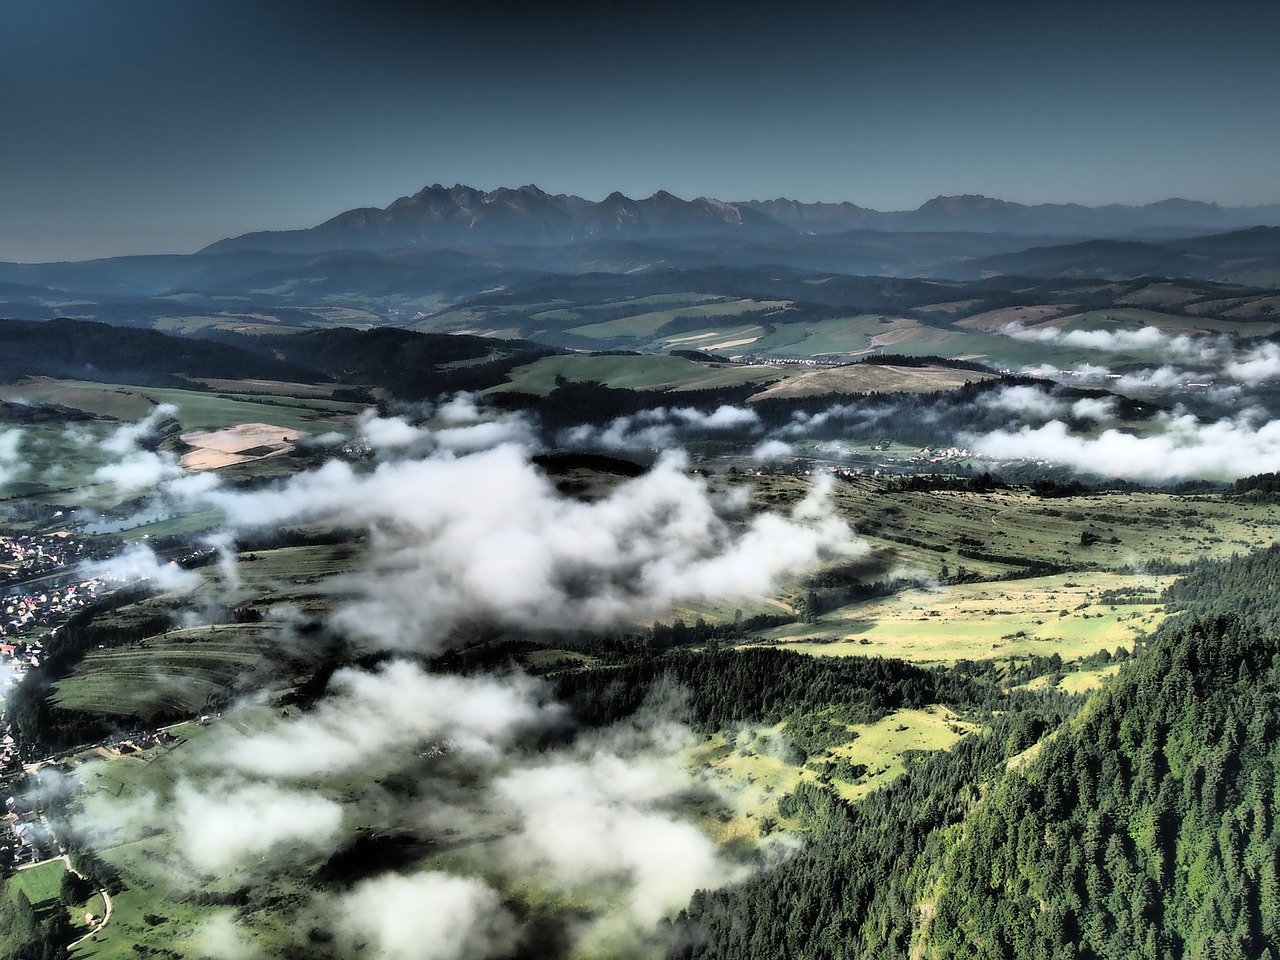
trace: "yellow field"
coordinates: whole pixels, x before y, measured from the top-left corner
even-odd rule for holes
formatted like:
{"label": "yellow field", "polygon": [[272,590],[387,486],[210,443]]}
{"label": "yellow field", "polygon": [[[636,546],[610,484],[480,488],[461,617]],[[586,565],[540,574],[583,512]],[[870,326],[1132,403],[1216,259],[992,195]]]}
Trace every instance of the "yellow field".
{"label": "yellow field", "polygon": [[[1116,646],[1131,647],[1135,636],[1151,632],[1164,618],[1163,607],[1148,605],[1110,605],[1099,602],[1100,591],[1136,585],[1136,578],[1122,574],[1078,573],[1021,580],[957,585],[932,589],[911,589],[895,596],[846,607],[823,616],[817,624],[789,624],[761,633],[761,638],[800,652],[821,655],[884,655],[916,662],[950,663],[960,659],[1059,654],[1067,661]],[[1173,577],[1146,577],[1140,583],[1160,591]]]}
{"label": "yellow field", "polygon": [[[811,762],[805,767],[786,759],[785,723],[769,727],[744,728],[736,734],[716,733],[686,755],[687,766],[700,773],[732,811],[731,816],[708,821],[705,825],[719,843],[760,841],[760,822],[770,817],[781,831],[794,830],[800,825],[778,815],[778,800],[804,781],[815,782],[825,764]],[[899,710],[873,724],[850,725],[849,741],[833,749],[830,754],[867,767],[865,775],[850,783],[833,778],[833,786],[846,799],[855,800],[890,783],[904,773],[912,752],[950,749],[977,726],[961,720],[943,706],[934,706],[919,710]]]}

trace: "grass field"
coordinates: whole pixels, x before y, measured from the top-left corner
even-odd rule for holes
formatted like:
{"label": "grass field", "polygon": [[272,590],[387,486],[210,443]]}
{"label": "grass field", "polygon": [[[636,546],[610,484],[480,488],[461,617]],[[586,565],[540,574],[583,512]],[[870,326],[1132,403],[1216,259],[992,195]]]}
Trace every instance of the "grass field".
{"label": "grass field", "polygon": [[55,911],[63,911],[69,916],[73,930],[87,932],[92,926],[86,923],[86,914],[100,919],[106,910],[101,893],[91,894],[83,904],[64,906],[59,899],[62,878],[66,870],[65,861],[57,859],[15,872],[5,883],[7,896],[16,899],[20,891],[34,907],[38,921],[53,916]]}
{"label": "grass field", "polygon": [[[801,652],[832,656],[881,655],[919,662],[953,662],[960,659],[1059,654],[1066,662],[1120,646],[1130,648],[1135,637],[1151,632],[1164,618],[1163,607],[1146,605],[1114,605],[1098,603],[1099,591],[1120,588],[1134,581],[1125,575],[1092,573],[950,586],[934,590],[912,589],[882,600],[847,606],[822,616],[816,624],[789,624],[761,633],[761,638]],[[1173,578],[1146,578],[1143,583],[1159,589]]]}
{"label": "grass field", "polygon": [[1051,683],[1052,678],[1047,675],[1038,677],[1021,687],[1032,690],[1048,688],[1052,686],[1071,695],[1089,693],[1099,689],[1120,670],[1121,664],[1115,663],[1101,668],[1088,670],[1076,670],[1063,674],[1057,683]]}
{"label": "grass field", "polygon": [[[736,317],[745,312],[785,307],[786,301],[756,301],[748,299],[709,303],[654,310],[612,320],[571,327],[567,332],[580,336],[610,340],[621,337],[633,338],[639,341],[650,342],[660,328],[677,317],[707,318],[709,329],[726,319]],[[677,338],[684,338],[684,333],[673,336]],[[667,338],[661,342],[670,343],[672,338]]]}
{"label": "grass field", "polygon": [[7,882],[9,897],[16,898],[19,891],[23,892],[34,907],[40,908],[56,901],[59,895],[61,879],[66,869],[65,862],[56,860],[16,872]]}
{"label": "grass field", "polygon": [[950,749],[966,735],[978,729],[975,725],[962,720],[944,707],[936,706],[918,710],[899,710],[874,724],[855,727],[856,739],[832,752],[836,758],[846,758],[852,763],[866,766],[867,774],[851,782],[834,780],[838,792],[847,799],[855,800],[891,782],[905,772],[912,754]]}
{"label": "grass field", "polygon": [[131,645],[91,651],[68,678],[56,682],[50,700],[58,708],[84,711],[111,717],[135,717],[146,724],[160,717],[188,716],[202,711],[210,697],[226,693],[231,683],[260,661],[263,653],[256,637],[271,628],[255,624],[253,628],[229,626],[205,627],[174,631]]}
{"label": "grass field", "polygon": [[[1217,497],[1131,492],[1044,499],[1023,488],[988,491],[906,491],[869,476],[838,482],[833,490],[837,510],[867,543],[870,554],[851,568],[860,581],[913,576],[924,585],[891,597],[829,609],[814,624],[792,623],[762,632],[762,640],[805,652],[828,655],[879,654],[921,662],[1058,653],[1068,661],[1100,650],[1132,645],[1135,636],[1153,630],[1164,616],[1155,600],[1172,577],[1144,574],[1146,561],[1188,562],[1262,548],[1280,540],[1280,508]],[[757,507],[786,510],[809,489],[805,478],[776,475],[750,478]],[[1032,578],[1025,576],[1032,562],[1067,566],[1070,572]],[[728,620],[728,604],[702,606],[697,613],[712,622]],[[1144,603],[1127,602],[1112,592],[1136,590]],[[801,590],[777,598],[793,606]],[[1088,546],[1080,545],[1083,531],[1098,538]]]}
{"label": "grass field", "polygon": [[84,784],[74,808],[98,824],[98,853],[120,871],[127,888],[113,897],[113,915],[106,928],[83,943],[71,954],[76,959],[123,960],[146,952],[136,948],[173,949],[183,956],[208,955],[201,939],[207,922],[229,911],[242,890],[252,889],[251,911],[260,927],[258,946],[268,955],[292,941],[294,932],[282,928],[287,921],[262,905],[306,894],[287,873],[268,865],[250,865],[215,878],[194,874],[175,857],[174,838],[146,821],[118,817],[126,809],[148,809],[155,799],[171,797],[177,781],[192,774],[186,757],[208,737],[226,724],[252,730],[260,726],[272,712],[250,707],[205,728],[191,723],[174,728],[175,741],[137,756],[107,759],[92,751],[79,756],[74,775]]}
{"label": "grass field", "polygon": [[[939,579],[944,564],[955,578],[962,568],[985,578],[1017,574],[1032,562],[1051,563],[1112,572],[1140,568],[1148,560],[1187,562],[1203,558],[1223,558],[1280,541],[1280,505],[1249,503],[1211,495],[1191,496],[1150,492],[1093,493],[1075,497],[1041,498],[1024,487],[977,492],[964,490],[910,491],[896,488],[885,479],[863,474],[836,483],[833,498],[838,511],[871,546],[884,565],[913,570],[929,578]],[[803,477],[776,475],[749,478],[755,503],[761,508],[786,509],[805,495],[809,482]],[[1099,538],[1086,548],[1080,544],[1084,532]]]}
{"label": "grass field", "polygon": [[[977,727],[958,718],[943,706],[933,706],[920,710],[899,710],[873,724],[849,725],[849,740],[805,764],[788,755],[785,724],[715,733],[685,755],[686,765],[708,781],[727,807],[727,811],[704,817],[704,825],[720,844],[759,843],[762,821],[771,820],[783,831],[799,826],[779,814],[778,801],[803,781],[829,780],[841,795],[853,801],[892,782],[904,772],[913,754],[949,749]],[[833,774],[840,759],[866,767],[865,774],[848,782]]]}
{"label": "grass field", "polygon": [[[296,432],[320,432],[342,423],[362,409],[361,405],[316,397],[312,385],[301,385],[300,396],[287,396],[283,385],[259,386],[258,392],[232,397],[194,390],[101,384],[82,381],[36,378],[0,387],[0,399],[53,404],[123,421],[143,419],[159,403],[171,403],[178,407],[178,417],[184,430],[214,429],[244,423],[265,422]],[[237,388],[241,390],[254,389],[251,382]]]}

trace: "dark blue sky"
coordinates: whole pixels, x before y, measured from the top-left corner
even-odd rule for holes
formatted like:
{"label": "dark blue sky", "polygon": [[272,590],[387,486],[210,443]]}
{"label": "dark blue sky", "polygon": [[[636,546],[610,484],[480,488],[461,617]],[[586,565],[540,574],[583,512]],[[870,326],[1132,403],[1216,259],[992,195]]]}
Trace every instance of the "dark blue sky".
{"label": "dark blue sky", "polygon": [[564,3],[362,3],[183,0],[0,0],[0,259],[47,260],[136,252],[189,252],[214,239],[251,230],[308,226],[353,206],[386,204],[431,182],[539,187],[599,199],[615,189],[640,197],[662,188],[686,197],[846,200],[879,209],[912,208],[938,194],[980,193],[1023,202],[1144,203],[1175,195],[1235,205],[1280,202],[1280,61],[1274,51],[1280,4],[1255,2],[957,2],[891,0],[845,4],[722,2]]}

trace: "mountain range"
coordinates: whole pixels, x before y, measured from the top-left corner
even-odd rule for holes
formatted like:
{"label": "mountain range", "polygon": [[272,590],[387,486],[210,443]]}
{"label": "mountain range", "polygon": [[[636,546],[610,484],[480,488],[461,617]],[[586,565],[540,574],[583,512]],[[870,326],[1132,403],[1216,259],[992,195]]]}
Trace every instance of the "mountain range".
{"label": "mountain range", "polygon": [[729,236],[752,241],[775,241],[803,235],[828,235],[860,230],[895,232],[969,232],[1083,238],[1167,238],[1265,225],[1280,226],[1280,204],[1233,208],[1176,198],[1142,206],[1057,204],[1027,205],[975,195],[938,197],[911,211],[882,212],[847,203],[803,203],[787,199],[729,202],[703,197],[686,201],[663,190],[638,201],[615,191],[599,203],[570,195],[551,195],[532,185],[484,191],[460,184],[448,188],[435,184],[382,208],[351,209],[309,229],[258,232],[221,240],[204,249],[202,253],[263,252],[305,254],[421,248],[465,248],[491,246],[553,246],[596,240],[666,240]]}

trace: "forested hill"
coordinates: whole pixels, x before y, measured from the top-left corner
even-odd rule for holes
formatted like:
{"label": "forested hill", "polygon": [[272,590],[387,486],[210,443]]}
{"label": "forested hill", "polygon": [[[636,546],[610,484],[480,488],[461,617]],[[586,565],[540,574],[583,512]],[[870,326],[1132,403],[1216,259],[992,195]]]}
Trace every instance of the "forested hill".
{"label": "forested hill", "polygon": [[1274,549],[1194,573],[1170,595],[1184,609],[1072,720],[1044,741],[1036,758],[1010,771],[1002,758],[1019,748],[999,726],[940,756],[858,806],[848,807],[827,791],[808,787],[789,802],[808,813],[813,827],[804,852],[738,887],[697,896],[683,924],[682,957],[1060,958],[1273,957],[1280,938],[1280,836],[1277,832],[1280,713],[1280,601],[1272,587],[1280,575],[1280,552]]}
{"label": "forested hill", "polygon": [[66,377],[100,382],[133,383],[151,386],[188,387],[192,384],[186,377],[255,378],[317,382],[326,378],[316,370],[227,344],[167,335],[161,332],[117,327],[100,322],[60,318],[48,321],[0,320],[0,335],[5,347],[0,353],[0,382],[31,376]]}

